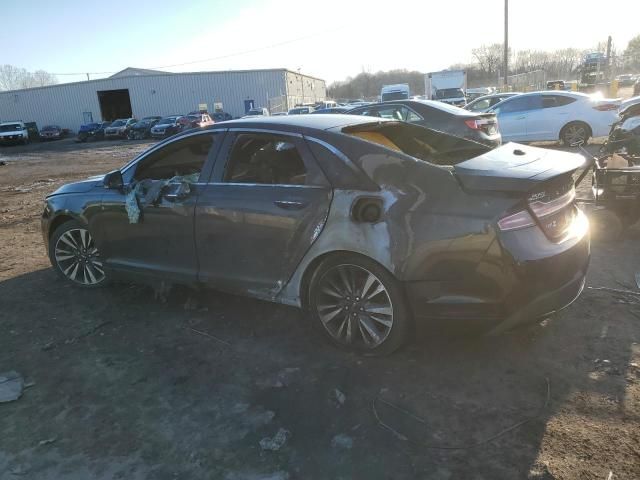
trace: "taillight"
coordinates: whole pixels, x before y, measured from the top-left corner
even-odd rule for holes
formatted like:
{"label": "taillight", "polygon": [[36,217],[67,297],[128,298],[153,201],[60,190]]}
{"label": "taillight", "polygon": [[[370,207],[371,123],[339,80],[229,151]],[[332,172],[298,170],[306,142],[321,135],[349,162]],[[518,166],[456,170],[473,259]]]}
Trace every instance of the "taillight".
{"label": "taillight", "polygon": [[525,209],[516,213],[504,217],[497,222],[498,226],[502,231],[506,231],[519,229],[535,225],[535,221],[531,216]]}
{"label": "taillight", "polygon": [[464,123],[470,128],[474,130],[479,130],[481,127],[480,122],[479,124],[478,120],[470,119],[469,120],[465,120]]}
{"label": "taillight", "polygon": [[614,103],[603,103],[601,104],[595,105],[593,108],[599,111],[608,111],[617,110],[619,107],[619,105]]}

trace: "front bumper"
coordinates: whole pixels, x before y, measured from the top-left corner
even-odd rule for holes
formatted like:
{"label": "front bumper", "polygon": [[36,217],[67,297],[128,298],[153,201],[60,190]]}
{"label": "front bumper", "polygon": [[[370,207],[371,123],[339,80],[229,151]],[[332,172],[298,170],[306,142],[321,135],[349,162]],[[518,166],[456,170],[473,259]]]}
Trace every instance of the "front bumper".
{"label": "front bumper", "polygon": [[21,142],[25,141],[28,137],[25,137],[21,135],[8,135],[6,136],[0,136],[0,143],[14,143]]}

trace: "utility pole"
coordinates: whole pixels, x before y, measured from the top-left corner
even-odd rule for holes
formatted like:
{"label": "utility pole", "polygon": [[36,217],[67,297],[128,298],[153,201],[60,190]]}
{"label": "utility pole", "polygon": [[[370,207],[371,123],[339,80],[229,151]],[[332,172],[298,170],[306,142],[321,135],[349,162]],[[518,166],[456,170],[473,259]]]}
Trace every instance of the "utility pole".
{"label": "utility pole", "polygon": [[509,53],[508,38],[508,0],[504,0],[504,26],[503,63],[504,86],[507,87],[508,85],[508,64],[509,58],[508,51]]}
{"label": "utility pole", "polygon": [[87,73],[86,72],[87,80],[88,82],[90,80],[90,76],[89,75],[91,74]]}

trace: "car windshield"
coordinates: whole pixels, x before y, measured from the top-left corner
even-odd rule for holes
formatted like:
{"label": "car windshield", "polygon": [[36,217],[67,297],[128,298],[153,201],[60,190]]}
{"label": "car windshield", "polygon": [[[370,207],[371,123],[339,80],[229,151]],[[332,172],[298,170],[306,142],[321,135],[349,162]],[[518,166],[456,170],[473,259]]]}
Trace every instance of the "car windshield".
{"label": "car windshield", "polygon": [[42,128],[41,131],[57,130],[60,128],[57,126],[51,125],[47,125]]}
{"label": "car windshield", "polygon": [[406,99],[410,98],[408,92],[404,91],[396,91],[398,92],[393,92],[383,93],[381,96],[381,101],[385,101],[400,100]]}
{"label": "car windshield", "polygon": [[124,126],[126,125],[126,121],[122,120],[116,120],[109,126],[113,127],[117,127]]}
{"label": "car windshield", "polygon": [[23,128],[20,124],[16,123],[14,124],[10,124],[0,125],[0,132],[18,131],[23,129],[21,128]]}
{"label": "car windshield", "polygon": [[436,98],[441,99],[453,98],[457,98],[464,97],[464,94],[461,88],[447,88],[443,89],[437,90],[436,94]]}
{"label": "car windshield", "polygon": [[166,125],[175,123],[178,117],[168,117],[161,119],[158,123],[158,125]]}
{"label": "car windshield", "polygon": [[262,115],[263,113],[262,109],[252,109],[247,112],[247,115]]}

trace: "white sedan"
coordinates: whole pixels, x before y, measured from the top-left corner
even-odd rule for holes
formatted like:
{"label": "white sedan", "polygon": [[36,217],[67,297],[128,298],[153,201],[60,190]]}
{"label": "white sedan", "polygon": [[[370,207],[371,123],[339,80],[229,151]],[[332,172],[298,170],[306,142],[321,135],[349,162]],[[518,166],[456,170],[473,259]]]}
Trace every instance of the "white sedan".
{"label": "white sedan", "polygon": [[488,110],[496,113],[503,142],[509,141],[526,142],[562,140],[565,145],[574,145],[587,142],[588,138],[608,135],[611,126],[618,118],[617,111],[621,101],[614,99],[605,99],[577,92],[547,91],[526,93],[505,99]]}

